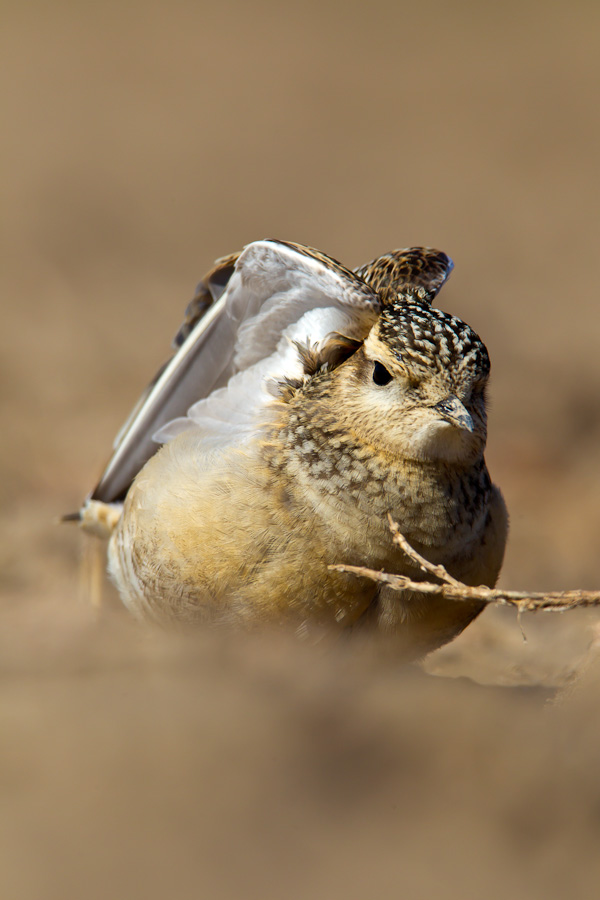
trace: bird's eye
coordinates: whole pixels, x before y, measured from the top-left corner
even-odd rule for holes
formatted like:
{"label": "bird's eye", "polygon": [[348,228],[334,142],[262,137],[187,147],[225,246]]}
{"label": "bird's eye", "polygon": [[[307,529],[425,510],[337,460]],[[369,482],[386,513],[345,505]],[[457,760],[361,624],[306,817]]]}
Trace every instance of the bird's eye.
{"label": "bird's eye", "polygon": [[392,379],[392,374],[387,370],[383,364],[375,360],[373,372],[373,381],[376,385],[381,386],[387,385]]}

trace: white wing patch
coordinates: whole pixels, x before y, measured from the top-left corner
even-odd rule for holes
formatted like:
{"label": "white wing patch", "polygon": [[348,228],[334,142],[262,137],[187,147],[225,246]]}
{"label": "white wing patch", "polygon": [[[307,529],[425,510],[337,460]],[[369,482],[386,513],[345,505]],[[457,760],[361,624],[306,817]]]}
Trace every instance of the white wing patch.
{"label": "white wing patch", "polygon": [[192,429],[202,432],[202,443],[207,446],[223,446],[251,439],[261,427],[269,421],[275,405],[276,387],[279,382],[303,378],[304,370],[297,344],[319,347],[332,332],[354,333],[356,329],[354,317],[350,311],[332,307],[310,309],[297,321],[289,325],[280,335],[275,352],[234,375],[226,386],[212,392],[208,397],[197,402],[188,411],[187,416],[178,418],[166,424],[153,437],[156,442],[165,443],[184,431]]}
{"label": "white wing patch", "polygon": [[[107,503],[123,497],[136,474],[156,450],[156,441],[163,442],[191,427],[200,427],[217,440],[237,440],[256,426],[273,402],[265,386],[275,380],[296,377],[300,363],[297,352],[289,349],[290,340],[318,342],[332,330],[341,330],[350,336],[364,338],[381,307],[377,293],[363,281],[330,258],[304,247],[269,240],[250,243],[238,258],[224,290],[217,301],[207,309],[143,397],[119,435],[119,441],[91,498]],[[243,371],[243,378],[235,379]]]}
{"label": "white wing patch", "polygon": [[[274,352],[282,335],[293,322],[300,322],[307,311],[331,308],[333,300],[337,308],[378,310],[377,296],[361,282],[352,282],[345,274],[309,256],[300,255],[297,251],[284,245],[263,241],[249,245],[238,261],[239,271],[230,280],[228,307],[231,315],[241,321],[234,352],[234,366],[240,372]],[[265,298],[254,316],[243,315],[248,307],[241,309],[238,298],[247,302],[250,294],[257,294]]]}

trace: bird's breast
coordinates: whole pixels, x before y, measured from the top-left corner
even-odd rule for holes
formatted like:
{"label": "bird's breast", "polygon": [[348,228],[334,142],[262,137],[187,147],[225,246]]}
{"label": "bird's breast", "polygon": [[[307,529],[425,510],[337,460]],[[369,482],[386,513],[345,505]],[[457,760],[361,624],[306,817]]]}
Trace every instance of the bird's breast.
{"label": "bird's breast", "polygon": [[373,452],[373,448],[351,444],[338,435],[328,442],[306,433],[287,444],[283,433],[275,440],[206,457],[195,447],[193,436],[183,434],[168,444],[145,467],[128,494],[122,518],[111,542],[111,570],[127,605],[140,615],[174,619],[274,620],[355,621],[372,601],[375,584],[331,571],[329,565],[343,563],[399,571],[406,560],[391,539],[387,517],[390,512],[405,535],[435,561],[445,562],[474,533],[485,514],[486,467],[460,474],[438,467],[417,466]]}

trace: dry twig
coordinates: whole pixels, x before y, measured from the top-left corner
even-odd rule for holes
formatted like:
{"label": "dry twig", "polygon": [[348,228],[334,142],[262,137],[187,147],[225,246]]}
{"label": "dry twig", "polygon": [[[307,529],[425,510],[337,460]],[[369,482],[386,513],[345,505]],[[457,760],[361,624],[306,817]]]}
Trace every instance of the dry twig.
{"label": "dry twig", "polygon": [[490,588],[486,586],[469,586],[452,577],[442,565],[434,565],[414,550],[399,530],[398,525],[388,516],[393,540],[421,570],[437,578],[442,583],[436,583],[429,581],[415,581],[407,576],[386,573],[359,566],[333,565],[331,569],[368,578],[390,586],[395,590],[432,594],[459,601],[482,601],[488,603],[497,603],[516,607],[520,611],[531,611],[542,610],[559,612],[578,607],[600,606],[600,591],[571,590],[559,592],[524,592]]}

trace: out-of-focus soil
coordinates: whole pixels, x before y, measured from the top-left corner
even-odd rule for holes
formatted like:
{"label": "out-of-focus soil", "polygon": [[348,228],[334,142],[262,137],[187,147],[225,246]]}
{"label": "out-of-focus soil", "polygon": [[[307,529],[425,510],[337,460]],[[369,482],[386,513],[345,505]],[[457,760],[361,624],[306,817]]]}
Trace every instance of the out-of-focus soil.
{"label": "out-of-focus soil", "polygon": [[174,636],[146,631],[128,620],[109,590],[99,614],[81,599],[78,580],[83,540],[77,529],[54,525],[54,517],[77,508],[110,453],[111,440],[140,390],[164,357],[195,283],[213,260],[259,237],[280,237],[312,244],[353,266],[396,246],[425,243],[448,251],[457,265],[439,305],[465,318],[486,340],[494,366],[487,461],[511,512],[511,533],[501,585],[539,590],[600,587],[600,327],[598,274],[600,11],[593,3],[420,4],[332,2],[325,4],[142,2],[79,3],[3,3],[2,311],[0,489],[0,896],[20,900],[123,897],[596,897],[600,830],[598,613],[524,616],[520,625],[511,611],[490,609],[455,642],[430,657],[422,670],[405,670],[371,644],[332,641],[308,647],[283,634]]}

